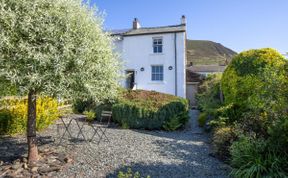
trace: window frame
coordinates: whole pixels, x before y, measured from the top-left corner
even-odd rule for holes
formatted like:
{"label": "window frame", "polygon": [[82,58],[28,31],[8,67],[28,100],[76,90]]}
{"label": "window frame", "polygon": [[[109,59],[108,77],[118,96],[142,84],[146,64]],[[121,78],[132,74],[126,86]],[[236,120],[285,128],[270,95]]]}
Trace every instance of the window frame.
{"label": "window frame", "polygon": [[[151,65],[151,81],[154,82],[163,82],[164,80],[164,65]],[[156,67],[156,69],[153,70],[154,67]],[[157,66],[158,67],[161,67],[159,68],[158,69],[157,71]],[[161,69],[162,67],[162,71]]]}
{"label": "window frame", "polygon": [[[152,46],[153,54],[162,54],[163,52],[163,37],[153,37],[152,40]],[[160,42],[161,39],[161,44]],[[155,43],[156,41],[156,45]]]}

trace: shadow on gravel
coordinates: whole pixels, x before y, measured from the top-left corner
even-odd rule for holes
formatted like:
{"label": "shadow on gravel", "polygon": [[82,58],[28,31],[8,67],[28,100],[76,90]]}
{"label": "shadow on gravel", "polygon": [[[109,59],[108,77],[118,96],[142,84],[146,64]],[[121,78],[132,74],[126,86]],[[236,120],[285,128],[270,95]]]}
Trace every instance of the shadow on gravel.
{"label": "shadow on gravel", "polygon": [[[180,141],[203,141],[207,142],[206,135],[204,140],[203,137],[202,139],[201,135],[205,135],[207,133],[194,133],[190,131],[184,130],[179,130],[170,132],[166,131],[157,131],[139,130],[132,130],[132,131],[153,136],[158,137],[172,139]],[[196,136],[196,138],[195,135],[200,135],[200,137]],[[195,138],[193,138],[194,136]]]}
{"label": "shadow on gravel", "polygon": [[[210,151],[209,144],[204,143],[205,139],[200,135],[195,135],[188,140],[182,139],[163,139],[155,140],[152,144],[156,145],[159,149],[159,156],[164,158],[165,162],[158,162],[149,164],[141,163],[133,163],[129,166],[124,166],[116,170],[112,173],[106,176],[113,178],[117,177],[119,171],[126,172],[128,168],[131,168],[133,172],[139,172],[141,175],[141,177],[151,176],[151,178],[157,177],[158,178],[189,178],[191,177],[196,178],[217,177],[221,178],[228,177],[229,171],[229,167],[210,155]],[[171,162],[171,164],[168,163]]]}
{"label": "shadow on gravel", "polygon": [[206,178],[208,177],[213,178],[223,178],[228,177],[226,172],[223,167],[223,171],[213,171],[208,169],[201,166],[196,163],[182,164],[167,164],[159,163],[151,164],[139,163],[135,163],[137,164],[133,164],[130,166],[124,166],[105,176],[108,178],[116,178],[120,171],[124,172],[125,174],[130,167],[133,173],[139,172],[141,176],[142,177],[140,178],[149,176],[152,178]]}
{"label": "shadow on gravel", "polygon": [[[11,163],[16,160],[25,157],[27,157],[28,149],[26,139],[24,136],[15,137],[7,136],[0,136],[0,161]],[[38,137],[37,138],[39,147],[45,145],[53,143],[54,141],[51,136],[40,136]]]}

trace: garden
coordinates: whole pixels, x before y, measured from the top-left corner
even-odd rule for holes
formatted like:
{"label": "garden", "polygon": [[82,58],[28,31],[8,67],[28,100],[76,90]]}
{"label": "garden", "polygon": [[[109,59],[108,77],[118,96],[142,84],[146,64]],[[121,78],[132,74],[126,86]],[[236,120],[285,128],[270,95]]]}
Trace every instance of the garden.
{"label": "garden", "polygon": [[234,57],[232,61],[222,75],[213,75],[208,77],[206,81],[201,84],[200,88],[200,92],[197,97],[201,113],[198,119],[200,125],[213,134],[213,146],[217,156],[231,165],[233,168],[231,175],[234,177],[288,177],[288,136],[287,138],[288,129],[288,61],[280,54],[276,50],[267,48],[268,49],[262,49],[245,51]]}
{"label": "garden", "polygon": [[[188,100],[179,97],[154,91],[136,90],[126,90],[119,87],[121,66],[118,55],[114,53],[113,38],[103,30],[103,20],[96,8],[91,7],[80,0],[36,0],[1,0],[0,5],[0,131],[1,138],[0,151],[0,177],[34,176],[65,177],[79,176],[84,177],[150,177],[168,177],[175,174],[181,177],[227,177],[230,168],[214,157],[219,158],[232,166],[231,177],[288,177],[288,62],[281,54],[270,48],[242,52],[233,59],[223,74],[210,76],[201,84],[197,98],[201,113],[198,118],[198,111],[189,111]],[[100,144],[86,143],[78,139],[74,140],[65,139],[62,147],[54,143],[59,137],[59,120],[69,114],[78,114],[85,115],[90,126],[101,120],[101,111],[112,111],[113,127],[106,129],[111,142],[104,142]],[[197,117],[199,125],[212,134],[213,146],[216,155],[210,153],[209,137],[192,122]],[[71,125],[71,130],[84,129],[75,123]],[[67,111],[58,109],[71,104]],[[95,135],[90,129],[86,134]]]}
{"label": "garden", "polygon": [[[188,100],[174,96],[153,91],[118,89],[118,98],[112,101],[106,101],[100,103],[90,98],[83,100],[78,99],[73,102],[59,102],[58,100],[48,97],[37,97],[36,110],[37,115],[36,120],[37,139],[40,144],[38,142],[40,160],[34,165],[27,162],[27,156],[26,149],[22,135],[27,132],[27,117],[28,103],[27,98],[18,96],[2,97],[1,101],[0,118],[0,136],[10,135],[13,137],[3,137],[1,149],[9,149],[3,153],[0,157],[1,168],[5,176],[29,176],[33,175],[46,176],[55,176],[60,174],[71,175],[71,172],[65,172],[66,166],[75,167],[70,165],[81,161],[86,163],[86,173],[95,176],[96,172],[90,173],[95,169],[90,167],[88,159],[94,158],[94,166],[102,165],[101,169],[105,168],[103,160],[99,160],[102,156],[94,152],[100,149],[106,150],[110,146],[113,152],[102,151],[108,158],[120,151],[119,155],[126,156],[130,154],[128,151],[123,151],[127,145],[135,145],[138,151],[140,146],[134,143],[136,137],[142,137],[141,147],[146,150],[141,153],[137,153],[138,157],[133,157],[133,161],[145,159],[152,161],[149,155],[156,152],[151,147],[153,138],[143,140],[146,134],[158,134],[153,132],[162,130],[169,131],[166,135],[171,135],[178,134],[170,131],[183,130],[189,119]],[[104,141],[100,144],[92,143],[87,144],[80,139],[75,143],[68,137],[58,146],[59,137],[64,130],[58,133],[59,117],[65,117],[66,113],[70,115],[74,113],[86,116],[90,124],[98,121],[103,110],[108,111],[113,110],[113,127],[108,128],[108,136],[111,141],[109,142]],[[113,173],[105,173],[120,177],[135,176],[140,176],[139,170],[132,171],[129,165],[123,165],[123,168],[118,170]],[[85,156],[79,153],[80,161],[77,154],[73,154],[79,148],[87,150]],[[152,168],[147,167],[140,174],[149,177],[147,172],[157,168]],[[86,126],[83,130],[85,135],[94,134]],[[64,112],[60,108],[71,104],[73,107]],[[78,129],[77,127],[74,122],[70,128],[76,132]],[[116,160],[110,159],[122,166],[121,157]],[[128,133],[126,137],[117,138],[122,133]],[[6,90],[6,93],[12,93],[14,90]],[[138,131],[130,131],[130,129],[141,129]],[[145,134],[141,130],[148,130]],[[11,140],[17,140],[17,144],[13,142]]]}
{"label": "garden", "polygon": [[[71,104],[75,112],[83,114],[89,119],[89,126],[93,125],[93,120],[98,121],[102,111],[113,111],[113,121],[122,128],[150,130],[164,130],[171,131],[183,129],[188,121],[188,102],[184,99],[156,92],[140,91],[126,91],[119,88],[119,83],[121,66],[118,55],[114,53],[113,38],[107,33],[103,31],[103,19],[96,9],[78,0],[61,0],[57,1],[37,0],[37,2],[28,0],[5,0],[0,2],[1,9],[0,14],[0,38],[0,131],[1,139],[0,152],[0,176],[16,177],[20,176],[29,177],[33,176],[68,177],[84,174],[88,177],[95,176],[103,177],[103,175],[118,174],[125,177],[125,170],[117,168],[123,167],[123,161],[132,163],[136,161],[140,164],[147,162],[156,164],[153,153],[160,157],[156,149],[165,137],[160,135],[156,137],[147,135],[156,132],[143,133],[126,129],[122,130],[117,127],[107,129],[107,134],[111,142],[101,142],[101,144],[86,143],[79,139],[66,139],[59,145],[59,135],[65,135],[63,117],[72,112],[59,109]],[[74,123],[70,125],[72,131],[76,132],[82,129],[86,131],[85,135],[93,135],[93,129],[87,130],[85,125],[80,126]],[[127,149],[128,145],[132,150]],[[145,168],[149,171],[150,167]]]}

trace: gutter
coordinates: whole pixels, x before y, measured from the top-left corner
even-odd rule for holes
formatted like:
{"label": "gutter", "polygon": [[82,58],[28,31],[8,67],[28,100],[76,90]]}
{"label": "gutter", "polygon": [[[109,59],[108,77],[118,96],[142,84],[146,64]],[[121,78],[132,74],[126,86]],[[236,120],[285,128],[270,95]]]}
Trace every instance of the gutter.
{"label": "gutter", "polygon": [[176,97],[178,93],[177,88],[177,34],[175,31],[174,36],[174,42],[175,56],[175,95]]}

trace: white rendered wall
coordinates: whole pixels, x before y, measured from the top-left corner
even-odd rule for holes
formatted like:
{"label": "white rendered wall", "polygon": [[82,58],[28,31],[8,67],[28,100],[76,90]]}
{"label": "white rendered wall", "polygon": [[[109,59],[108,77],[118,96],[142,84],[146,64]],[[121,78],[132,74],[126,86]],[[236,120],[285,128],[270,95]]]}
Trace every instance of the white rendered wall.
{"label": "white rendered wall", "polygon": [[[168,33],[166,34],[149,35],[127,36],[122,39],[124,40],[116,41],[115,40],[116,50],[121,53],[121,57],[124,63],[124,70],[135,70],[135,81],[137,89],[154,90],[159,92],[166,93],[174,95],[176,94],[175,87],[175,48],[174,44],[175,38],[175,33]],[[177,33],[177,38],[176,42],[177,50],[177,95],[186,98],[185,66],[185,33]],[[151,81],[151,65],[163,65],[164,75],[164,81]],[[153,38],[162,36],[163,42],[163,53],[159,54],[153,54]],[[173,66],[173,70],[168,70],[169,66]],[[122,81],[122,85],[125,86],[125,81],[126,80]],[[139,71],[143,67],[145,71]]]}

